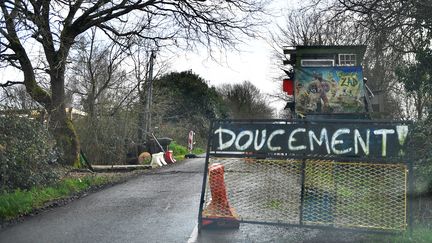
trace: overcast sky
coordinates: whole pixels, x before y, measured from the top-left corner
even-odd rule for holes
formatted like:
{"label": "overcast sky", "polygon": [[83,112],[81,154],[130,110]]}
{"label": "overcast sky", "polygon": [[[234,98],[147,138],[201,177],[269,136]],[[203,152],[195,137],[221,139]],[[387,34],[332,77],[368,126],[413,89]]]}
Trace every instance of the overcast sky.
{"label": "overcast sky", "polygon": [[[203,49],[200,53],[194,52],[179,53],[177,58],[172,61],[171,71],[178,71],[191,70],[208,81],[210,85],[216,86],[225,83],[239,83],[246,80],[250,81],[260,89],[264,93],[273,93],[277,89],[282,89],[282,81],[276,82],[275,78],[283,73],[275,67],[275,63],[283,61],[275,59],[272,54],[274,51],[268,41],[261,39],[249,39],[243,44],[238,47],[239,51],[229,51],[216,56],[217,61],[209,58],[207,52]],[[264,29],[262,36],[268,36],[266,32],[274,29],[277,22],[281,23],[283,20],[283,14],[290,5],[296,5],[297,0],[274,0],[270,8],[273,16],[269,16],[271,24]],[[279,109],[283,108],[285,104],[280,102],[270,104],[275,108]]]}
{"label": "overcast sky", "polygon": [[172,71],[178,71],[191,70],[205,79],[212,85],[216,86],[225,83],[237,83],[246,80],[250,81],[265,92],[272,92],[275,87],[275,83],[273,79],[275,71],[272,65],[276,60],[272,59],[272,51],[270,46],[263,40],[251,40],[248,45],[242,45],[239,52],[235,51],[220,55],[214,60],[209,57],[204,49],[201,54],[190,52],[181,54],[172,61],[173,66],[171,67]]}

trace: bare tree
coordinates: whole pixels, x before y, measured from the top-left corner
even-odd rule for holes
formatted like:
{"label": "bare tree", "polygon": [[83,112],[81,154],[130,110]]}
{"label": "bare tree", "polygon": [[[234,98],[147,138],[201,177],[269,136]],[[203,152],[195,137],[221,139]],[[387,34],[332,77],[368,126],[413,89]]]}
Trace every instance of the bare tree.
{"label": "bare tree", "polygon": [[99,113],[100,115],[100,109],[106,104],[108,98],[110,106],[116,95],[123,86],[127,86],[127,74],[121,65],[127,56],[121,48],[113,42],[107,44],[103,42],[96,42],[96,29],[92,29],[89,36],[81,38],[77,43],[74,49],[76,54],[71,56],[69,60],[71,64],[67,73],[67,88],[73,94],[79,96],[79,101],[90,120],[94,120]]}
{"label": "bare tree", "polygon": [[[126,51],[115,42],[104,40],[97,36],[94,28],[80,38],[73,49],[69,59],[70,63],[67,74],[67,91],[74,94],[75,107],[81,107],[88,115],[74,120],[83,150],[92,163],[117,163],[131,160],[124,155],[132,157],[138,154],[144,150],[145,136],[144,128],[146,124],[144,117],[147,103],[147,85],[149,74],[149,56],[155,48],[154,43],[144,40],[133,40]],[[155,75],[156,78],[162,70],[166,62],[161,60],[154,63]]]}
{"label": "bare tree", "polygon": [[[150,129],[151,117],[150,113],[151,111],[151,106],[149,98],[150,89],[153,89],[153,84],[150,83],[150,79],[154,80],[167,71],[170,62],[160,57],[156,59],[158,48],[151,43],[150,42],[141,40],[136,43],[133,47],[128,50],[130,58],[133,64],[133,69],[131,72],[131,76],[135,85],[133,90],[137,92],[138,99],[136,102],[136,112],[138,113],[137,128],[137,140],[140,145],[146,144],[147,133]],[[153,68],[152,72],[150,72],[150,68]],[[151,61],[151,67],[149,66]]]}
{"label": "bare tree", "polygon": [[[126,66],[123,63],[129,55],[116,42],[97,39],[97,33],[96,28],[92,28],[89,32],[82,35],[72,49],[68,62],[68,66],[66,74],[66,98],[65,103],[71,103],[71,107],[78,108],[86,112],[86,115],[81,117],[74,117],[74,124],[82,146],[82,150],[86,153],[87,157],[90,161],[98,163],[102,161],[106,163],[118,161],[124,156],[124,132],[129,126],[128,120],[124,119],[126,112],[125,110],[121,110],[123,117],[115,116],[112,113],[120,112],[120,108],[113,112],[113,107],[121,106],[121,102],[125,99],[130,98],[131,95],[125,95],[126,92],[135,95],[137,90],[130,92],[133,85],[128,79],[128,74],[125,70]],[[116,125],[116,122],[125,124],[122,126]]]}
{"label": "bare tree", "polygon": [[3,94],[0,94],[2,98],[0,101],[0,106],[4,109],[15,109],[22,110],[39,109],[40,107],[37,103],[32,100],[27,93],[24,86],[20,85],[16,85],[18,86],[11,87],[8,89],[3,90]]}
{"label": "bare tree", "polygon": [[[73,164],[78,162],[80,145],[72,123],[67,118],[65,110],[65,75],[67,59],[71,49],[79,35],[94,27],[98,28],[105,32],[108,37],[115,37],[123,38],[127,41],[132,35],[156,41],[170,41],[175,44],[191,47],[198,42],[210,47],[214,45],[227,46],[237,43],[239,33],[254,36],[252,29],[259,21],[264,9],[264,1],[258,0],[253,1],[245,0],[234,1],[164,0],[136,0],[132,1],[120,0],[61,1],[57,0],[2,0],[0,4],[1,11],[0,20],[0,46],[1,62],[21,70],[23,74],[23,81],[11,81],[1,85],[6,86],[18,83],[23,83],[31,97],[45,107],[51,117],[50,127],[59,146],[64,150],[64,163]],[[48,82],[48,90],[42,88],[35,70],[43,70]],[[32,50],[30,45],[40,47],[44,55],[34,60]]]}
{"label": "bare tree", "polygon": [[[425,46],[430,45],[430,39],[432,36],[432,21],[429,14],[432,10],[432,2],[425,0],[399,1],[385,0],[364,1],[362,0],[339,0],[326,9],[331,9],[335,12],[335,16],[342,15],[349,15],[355,17],[357,22],[368,28],[370,32],[374,34],[386,33],[387,38],[386,43],[392,48],[400,52],[415,52]],[[314,1],[317,3],[320,1]]]}
{"label": "bare tree", "polygon": [[313,10],[307,10],[296,9],[287,11],[284,24],[277,27],[277,33],[272,34],[273,42],[280,46],[293,46],[302,45],[306,46],[315,45],[349,45],[360,44],[365,41],[363,34],[362,27],[357,24],[353,19],[346,16],[341,16],[338,18],[333,18],[332,12],[322,12]]}

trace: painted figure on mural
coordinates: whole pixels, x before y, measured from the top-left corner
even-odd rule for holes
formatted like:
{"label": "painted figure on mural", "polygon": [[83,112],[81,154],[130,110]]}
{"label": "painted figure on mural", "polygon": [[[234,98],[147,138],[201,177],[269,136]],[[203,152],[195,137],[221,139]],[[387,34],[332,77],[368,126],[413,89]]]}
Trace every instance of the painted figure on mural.
{"label": "painted figure on mural", "polygon": [[326,81],[326,80],[322,78],[322,74],[314,73],[313,76],[313,80],[308,86],[308,91],[313,94],[315,94],[315,101],[317,102],[318,106],[317,111],[326,112],[330,111],[329,110],[329,100],[327,96],[327,94],[330,90],[330,83]]}

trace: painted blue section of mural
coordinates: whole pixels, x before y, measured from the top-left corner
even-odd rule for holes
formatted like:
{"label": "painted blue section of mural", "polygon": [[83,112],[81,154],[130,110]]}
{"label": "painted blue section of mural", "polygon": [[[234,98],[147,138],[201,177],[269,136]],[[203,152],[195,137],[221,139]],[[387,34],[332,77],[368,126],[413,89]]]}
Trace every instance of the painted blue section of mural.
{"label": "painted blue section of mural", "polygon": [[300,113],[311,113],[315,112],[334,113],[347,113],[364,112],[364,104],[363,100],[364,94],[364,87],[362,69],[359,65],[354,67],[304,67],[296,69],[296,111]]}

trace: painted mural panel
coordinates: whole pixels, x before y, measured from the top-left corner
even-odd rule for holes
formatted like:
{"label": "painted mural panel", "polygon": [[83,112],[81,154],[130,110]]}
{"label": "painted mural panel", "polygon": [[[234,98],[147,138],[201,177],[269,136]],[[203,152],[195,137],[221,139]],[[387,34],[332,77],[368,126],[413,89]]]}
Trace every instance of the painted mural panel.
{"label": "painted mural panel", "polygon": [[362,67],[303,67],[296,70],[296,111],[300,113],[312,113],[316,112],[331,113],[343,113],[364,112],[364,107],[363,99],[364,93],[364,88],[362,71]]}

